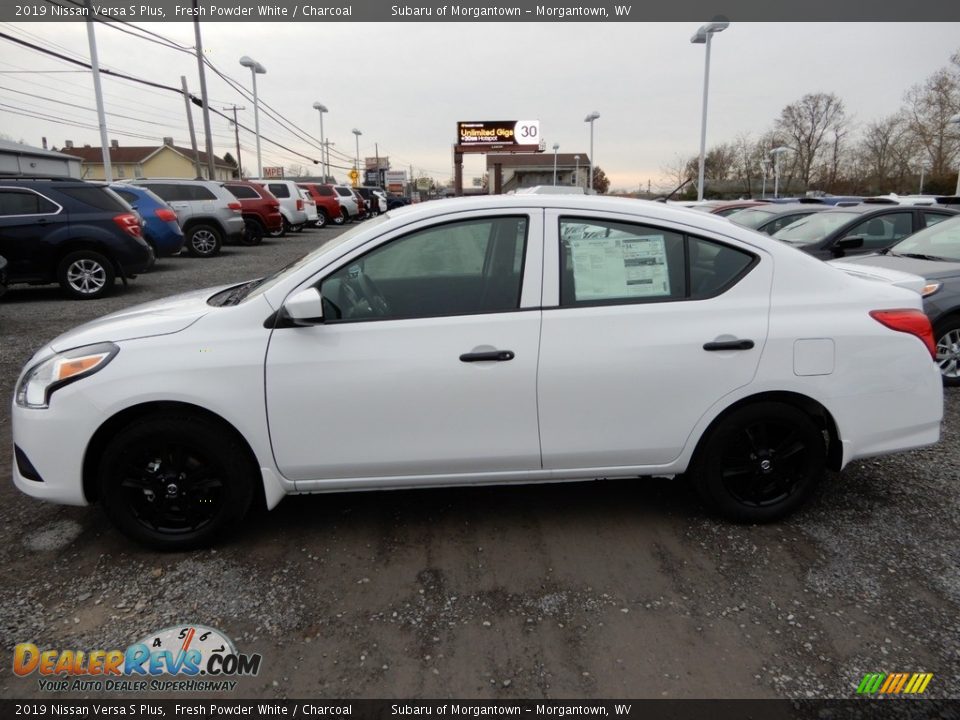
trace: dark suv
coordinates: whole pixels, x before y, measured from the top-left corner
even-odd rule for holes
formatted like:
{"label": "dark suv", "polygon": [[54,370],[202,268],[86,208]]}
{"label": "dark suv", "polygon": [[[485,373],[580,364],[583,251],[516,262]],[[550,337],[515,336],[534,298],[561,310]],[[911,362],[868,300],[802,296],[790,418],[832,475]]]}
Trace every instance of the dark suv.
{"label": "dark suv", "polygon": [[155,259],[153,251],[143,238],[140,219],[123,200],[103,185],[70,178],[41,178],[0,178],[0,254],[7,259],[7,282],[37,284],[59,283],[66,293],[75,299],[90,299],[102,297],[111,291],[116,277],[132,278],[150,267]]}

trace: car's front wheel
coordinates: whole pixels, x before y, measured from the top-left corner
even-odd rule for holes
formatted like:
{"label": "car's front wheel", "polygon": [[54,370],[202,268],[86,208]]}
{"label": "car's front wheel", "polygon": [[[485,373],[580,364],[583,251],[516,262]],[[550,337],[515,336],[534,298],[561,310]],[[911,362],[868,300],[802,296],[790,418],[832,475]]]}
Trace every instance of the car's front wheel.
{"label": "car's front wheel", "polygon": [[199,224],[191,227],[187,233],[187,247],[189,254],[195,257],[208,258],[217,255],[220,251],[222,244],[222,236],[219,230],[215,226],[204,224]]}
{"label": "car's front wheel", "polygon": [[145,545],[162,550],[183,550],[209,544],[221,533],[244,517],[253,500],[256,471],[246,449],[235,435],[217,422],[198,415],[172,413],[146,417],[133,421],[117,432],[102,454],[98,470],[100,498],[108,516],[124,534]]}
{"label": "car's front wheel", "polygon": [[941,375],[944,385],[951,387],[960,386],[960,318],[954,317],[939,323],[934,329],[936,344],[936,361],[940,367]]}
{"label": "car's front wheel", "polygon": [[110,260],[100,253],[88,250],[83,250],[70,253],[61,260],[58,266],[58,280],[61,287],[67,294],[76,299],[98,299],[108,294],[113,288],[115,277],[114,267]]}
{"label": "car's front wheel", "polygon": [[735,409],[716,423],[702,441],[692,467],[694,484],[705,503],[725,518],[739,522],[760,523],[776,520],[796,510],[812,493],[825,472],[826,445],[823,433],[806,413],[790,405],[776,402],[760,402]]}

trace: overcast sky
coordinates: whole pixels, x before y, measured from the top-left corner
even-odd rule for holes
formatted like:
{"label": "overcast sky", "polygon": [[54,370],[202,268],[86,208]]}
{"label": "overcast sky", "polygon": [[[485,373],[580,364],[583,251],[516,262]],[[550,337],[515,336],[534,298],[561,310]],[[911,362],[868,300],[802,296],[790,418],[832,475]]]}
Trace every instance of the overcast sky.
{"label": "overcast sky", "polygon": [[[240,55],[251,55],[268,69],[257,79],[260,98],[318,139],[320,118],[311,105],[318,99],[330,109],[323,122],[327,137],[352,158],[356,149],[352,128],[361,129],[360,156],[374,155],[374,142],[393,165],[444,180],[452,176],[452,149],[457,121],[539,119],[547,147],[559,142],[561,153],[588,153],[589,128],[582,118],[593,109],[602,115],[595,125],[595,160],[610,176],[614,189],[663,184],[661,169],[677,156],[698,153],[705,46],[689,44],[696,23],[466,23],[429,23],[202,23],[203,43],[208,57],[220,70],[250,88],[250,72],[237,64]],[[713,42],[707,146],[748,132],[756,136],[768,129],[783,106],[809,92],[828,91],[840,96],[856,122],[865,123],[898,110],[905,91],[944,65],[960,46],[960,23],[878,23],[734,23]],[[95,107],[90,72],[68,72],[71,66],[0,39],[0,133],[39,146],[44,135],[52,145],[99,143],[98,131],[13,114],[10,107],[96,126],[95,112],[63,104]],[[126,117],[108,116],[109,134],[123,145],[150,145],[171,134],[179,144],[189,145],[182,98],[174,94],[104,77],[106,110]],[[101,66],[177,87],[185,74],[192,92],[199,93],[197,62],[189,55],[140,40],[100,24],[96,25]],[[89,56],[85,23],[0,23],[1,31],[85,61]],[[253,105],[208,70],[208,90],[214,106],[245,105],[240,122],[253,127]],[[261,114],[261,133],[315,158],[319,153]],[[188,22],[141,25],[182,45],[194,46],[193,26]],[[231,125],[215,115],[212,121],[216,154],[235,153]],[[310,163],[264,144],[263,165]],[[255,168],[254,135],[241,132],[244,168]],[[483,171],[481,155],[466,160],[465,184]],[[148,136],[154,140],[124,136],[122,132]],[[202,134],[202,122],[198,111],[194,120]]]}

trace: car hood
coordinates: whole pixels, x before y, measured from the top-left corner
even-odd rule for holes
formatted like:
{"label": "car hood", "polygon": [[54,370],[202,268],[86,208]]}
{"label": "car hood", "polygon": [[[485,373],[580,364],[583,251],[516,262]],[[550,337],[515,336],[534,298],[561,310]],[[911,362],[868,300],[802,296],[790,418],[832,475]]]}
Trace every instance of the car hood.
{"label": "car hood", "polygon": [[79,326],[57,337],[50,343],[50,347],[57,352],[94,343],[111,341],[116,342],[140,338],[171,334],[184,330],[213,309],[206,301],[212,295],[232,285],[229,285],[190,292],[134,306],[105,316]]}
{"label": "car hood", "polygon": [[831,264],[847,264],[861,266],[867,265],[914,274],[929,279],[939,279],[956,276],[960,276],[960,262],[950,261],[926,260],[886,254],[872,254],[849,258],[845,258]]}

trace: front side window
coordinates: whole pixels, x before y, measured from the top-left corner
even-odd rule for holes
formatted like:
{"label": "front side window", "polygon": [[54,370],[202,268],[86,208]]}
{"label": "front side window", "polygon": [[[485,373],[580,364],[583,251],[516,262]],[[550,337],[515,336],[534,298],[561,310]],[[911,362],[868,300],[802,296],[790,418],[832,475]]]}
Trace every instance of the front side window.
{"label": "front side window", "polygon": [[560,240],[561,262],[560,290],[562,306],[633,303],[707,298],[722,292],[743,276],[756,259],[750,253],[719,243],[655,227],[595,219],[560,218]]}
{"label": "front side window", "polygon": [[925,222],[925,226],[929,227],[956,216],[930,212],[924,212],[923,215]]}
{"label": "front side window", "polygon": [[878,216],[865,221],[853,227],[846,235],[863,237],[863,248],[867,249],[885,247],[913,233],[912,226],[912,212],[898,212]]}
{"label": "front side window", "polygon": [[170,202],[186,201],[190,199],[186,187],[176,184],[156,183],[145,184],[145,186],[165,201]]}
{"label": "front side window", "polygon": [[522,279],[522,266],[528,223],[526,216],[480,218],[450,223],[421,230],[392,241],[351,262],[323,280],[320,287],[324,302],[324,318],[329,322],[352,320],[417,318],[507,311],[519,308]]}

